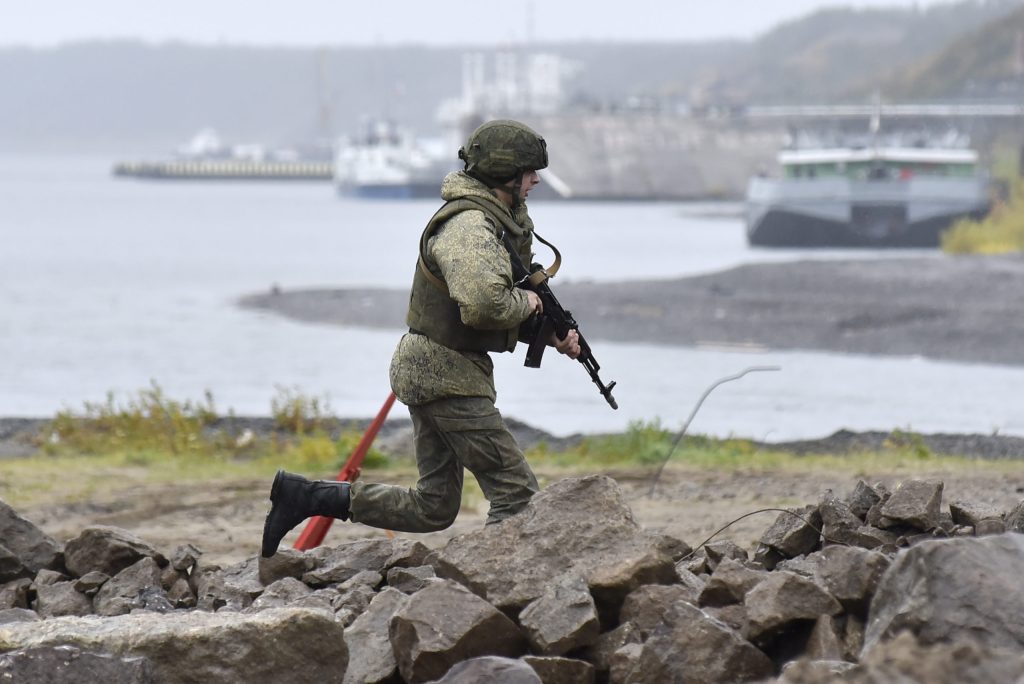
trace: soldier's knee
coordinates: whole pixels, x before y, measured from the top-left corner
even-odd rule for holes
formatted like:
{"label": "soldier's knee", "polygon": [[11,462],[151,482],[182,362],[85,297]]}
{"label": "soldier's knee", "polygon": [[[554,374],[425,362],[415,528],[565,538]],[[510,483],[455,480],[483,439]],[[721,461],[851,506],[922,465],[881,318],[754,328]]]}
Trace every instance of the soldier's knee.
{"label": "soldier's knee", "polygon": [[454,523],[460,508],[460,500],[456,499],[453,501],[440,500],[431,502],[425,502],[423,509],[423,524],[427,531],[438,531],[446,529]]}

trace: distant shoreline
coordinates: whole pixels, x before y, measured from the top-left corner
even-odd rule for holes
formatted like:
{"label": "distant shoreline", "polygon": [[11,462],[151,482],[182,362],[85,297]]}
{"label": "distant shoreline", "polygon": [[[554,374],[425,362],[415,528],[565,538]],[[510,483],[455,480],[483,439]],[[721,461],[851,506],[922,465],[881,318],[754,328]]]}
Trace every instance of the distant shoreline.
{"label": "distant shoreline", "polygon": [[[612,283],[554,282],[553,286],[562,303],[571,310],[589,340],[652,343],[677,346],[816,351],[896,356],[920,356],[938,360],[1024,366],[1024,256],[945,256],[937,253],[935,258],[821,261],[745,265],[717,273],[686,278]],[[371,289],[320,289],[275,292],[245,296],[238,302],[242,307],[264,310],[304,322],[402,330],[409,293],[405,290]]]}

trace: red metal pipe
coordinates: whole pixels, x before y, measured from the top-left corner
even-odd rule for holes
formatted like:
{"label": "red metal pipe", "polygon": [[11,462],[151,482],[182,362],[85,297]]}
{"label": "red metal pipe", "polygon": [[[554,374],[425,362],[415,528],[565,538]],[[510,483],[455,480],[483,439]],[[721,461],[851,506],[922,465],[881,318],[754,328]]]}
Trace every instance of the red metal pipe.
{"label": "red metal pipe", "polygon": [[[393,393],[389,394],[382,407],[339,473],[336,480],[341,481],[354,482],[359,476],[362,463],[396,399]],[[317,547],[322,543],[334,520],[330,517],[316,516],[311,518],[295,543],[293,548],[304,551]]]}

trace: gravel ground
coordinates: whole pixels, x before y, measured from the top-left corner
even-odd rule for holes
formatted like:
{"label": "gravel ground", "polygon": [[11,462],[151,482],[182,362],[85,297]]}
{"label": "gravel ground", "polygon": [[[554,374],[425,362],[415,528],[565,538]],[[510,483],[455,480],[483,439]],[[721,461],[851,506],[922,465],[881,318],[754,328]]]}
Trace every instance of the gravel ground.
{"label": "gravel ground", "polygon": [[[678,279],[608,283],[556,282],[554,288],[562,304],[571,308],[587,338],[687,346],[703,345],[895,355],[918,355],[936,359],[1024,366],[1024,257],[937,256],[933,258],[801,262],[747,265],[709,275]],[[301,321],[396,329],[402,329],[408,294],[403,290],[364,289],[330,290],[320,289],[253,295],[240,300],[241,306],[269,310]]]}

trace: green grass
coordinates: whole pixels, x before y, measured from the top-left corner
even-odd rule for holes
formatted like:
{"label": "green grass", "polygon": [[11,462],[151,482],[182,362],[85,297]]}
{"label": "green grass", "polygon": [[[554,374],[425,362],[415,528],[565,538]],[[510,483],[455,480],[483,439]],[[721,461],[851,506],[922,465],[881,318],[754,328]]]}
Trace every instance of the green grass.
{"label": "green grass", "polygon": [[[279,467],[318,477],[334,477],[363,435],[355,429],[330,434],[326,427],[338,424],[321,403],[288,391],[275,404],[275,431],[269,435],[240,435],[213,428],[217,418],[212,396],[197,402],[171,400],[155,385],[118,404],[112,397],[100,404],[86,404],[81,414],[63,410],[39,436],[38,450],[33,456],[0,460],[0,497],[15,506],[57,499],[64,501],[88,501],[133,485],[158,486],[199,482],[266,481]],[[667,467],[673,470],[755,470],[798,473],[814,471],[840,472],[860,476],[970,471],[1021,472],[1021,463],[1013,460],[985,460],[964,456],[937,456],[929,451],[921,436],[907,430],[894,430],[881,450],[848,454],[798,454],[760,446],[748,440],[711,438],[698,435],[684,437],[672,452]],[[542,483],[580,472],[629,472],[631,476],[652,474],[669,455],[676,435],[657,422],[637,421],[622,433],[588,437],[571,449],[556,451],[541,443],[526,454]],[[364,479],[413,484],[416,479],[415,464],[407,459],[392,459],[372,448],[364,461]],[[484,500],[472,477],[467,477],[463,505],[478,508]]]}

